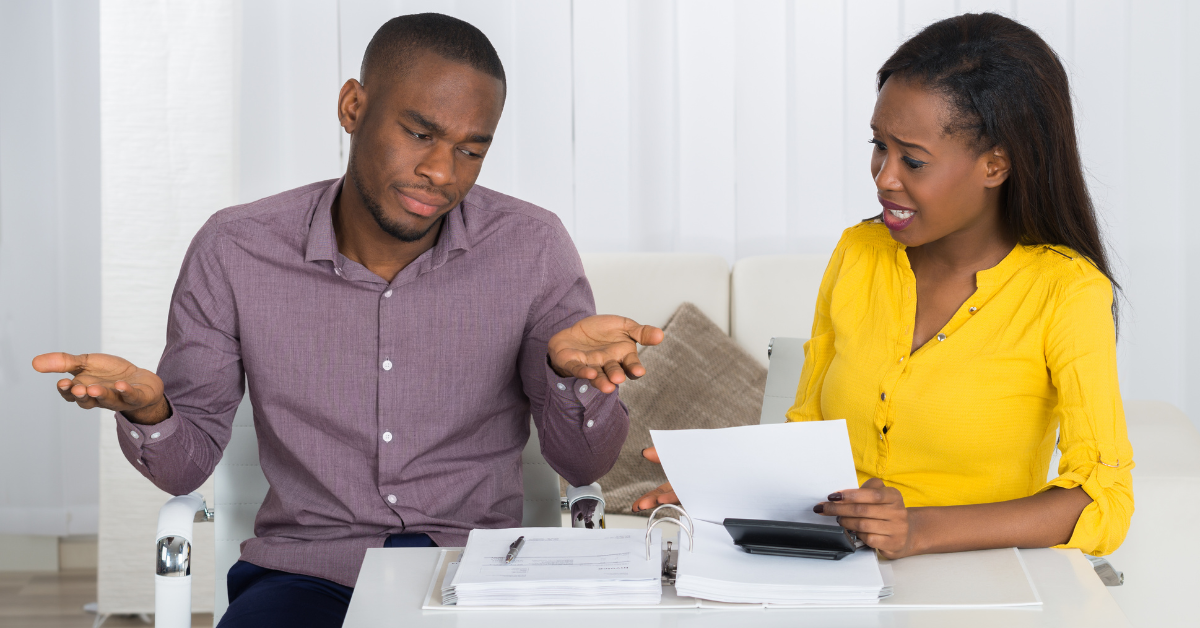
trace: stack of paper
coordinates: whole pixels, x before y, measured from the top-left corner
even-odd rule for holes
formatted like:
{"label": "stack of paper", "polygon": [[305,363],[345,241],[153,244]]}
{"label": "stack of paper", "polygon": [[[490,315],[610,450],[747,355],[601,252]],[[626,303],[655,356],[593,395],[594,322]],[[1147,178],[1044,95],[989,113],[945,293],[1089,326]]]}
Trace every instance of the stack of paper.
{"label": "stack of paper", "polygon": [[841,420],[700,430],[651,431],[652,438],[672,486],[695,523],[695,550],[689,552],[682,537],[676,584],[677,594],[724,602],[787,604],[869,604],[891,593],[885,585],[874,550],[865,548],[838,561],[750,554],[736,546],[720,523],[726,518],[759,519],[834,524],[836,520],[813,513],[813,505],[827,500],[828,493],[858,487],[845,421]]}
{"label": "stack of paper", "polygon": [[453,606],[457,605],[457,595],[453,585],[453,581],[459,564],[458,562],[450,562],[447,566],[440,593],[441,593],[442,604],[448,606]]}
{"label": "stack of paper", "polygon": [[722,526],[703,521],[696,521],[696,552],[681,551],[675,590],[680,595],[724,602],[743,603],[766,603],[784,605],[815,604],[868,604],[877,602],[885,586],[874,551],[867,548],[837,561],[818,559],[749,554],[734,545]]}
{"label": "stack of paper", "polygon": [[[453,577],[447,574],[448,587],[443,585],[443,600],[455,600],[458,606],[589,605],[655,605],[661,600],[661,545],[657,533],[652,542],[650,560],[646,560],[644,534],[642,530],[619,530],[559,528],[518,528],[514,529],[477,529],[471,531],[467,544]],[[504,563],[510,545],[521,535],[526,539],[518,555],[511,563]]]}

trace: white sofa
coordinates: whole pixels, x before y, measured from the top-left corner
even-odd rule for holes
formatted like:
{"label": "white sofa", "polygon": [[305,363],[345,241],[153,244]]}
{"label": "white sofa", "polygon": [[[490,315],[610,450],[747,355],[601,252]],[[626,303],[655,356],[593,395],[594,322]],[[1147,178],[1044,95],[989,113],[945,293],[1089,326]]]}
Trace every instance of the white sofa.
{"label": "white sofa", "polygon": [[[817,292],[827,259],[815,256],[791,255],[753,257],[737,261],[731,271],[722,257],[684,254],[596,254],[582,256],[600,313],[620,313],[643,323],[661,326],[682,301],[693,302],[757,360],[767,363],[767,345],[771,337],[810,337]],[[1200,614],[1187,602],[1200,588],[1200,568],[1193,565],[1192,540],[1200,537],[1200,432],[1179,409],[1165,402],[1125,400],[1125,411],[1136,464],[1133,472],[1136,510],[1126,542],[1108,559],[1126,578],[1122,586],[1108,588],[1133,625],[1141,627],[1185,626],[1200,625]],[[639,518],[610,513],[610,525],[641,527],[645,522]],[[786,390],[778,390],[779,400],[781,407],[787,407]]]}

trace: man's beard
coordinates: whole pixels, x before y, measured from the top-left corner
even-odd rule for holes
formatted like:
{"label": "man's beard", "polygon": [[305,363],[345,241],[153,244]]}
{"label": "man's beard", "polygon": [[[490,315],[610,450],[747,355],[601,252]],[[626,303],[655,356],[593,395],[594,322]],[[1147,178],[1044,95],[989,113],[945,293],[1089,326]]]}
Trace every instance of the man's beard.
{"label": "man's beard", "polygon": [[421,240],[435,227],[440,223],[440,219],[435,221],[427,228],[421,231],[409,230],[386,216],[380,203],[364,187],[358,174],[355,164],[355,160],[351,159],[349,165],[349,172],[350,178],[369,212],[379,227],[386,233],[400,241],[408,243]]}

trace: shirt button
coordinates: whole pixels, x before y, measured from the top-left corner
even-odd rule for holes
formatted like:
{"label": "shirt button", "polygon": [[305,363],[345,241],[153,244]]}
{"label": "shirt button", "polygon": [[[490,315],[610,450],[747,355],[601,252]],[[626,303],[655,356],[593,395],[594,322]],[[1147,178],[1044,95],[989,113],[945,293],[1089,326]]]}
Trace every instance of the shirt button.
{"label": "shirt button", "polygon": [[387,501],[392,504],[398,503],[397,502],[397,497],[393,494],[389,494],[387,497]]}
{"label": "shirt button", "polygon": [[565,391],[567,387],[563,383],[559,383],[558,382],[557,387],[560,391]]}
{"label": "shirt button", "polygon": [[382,438],[384,442],[391,442],[392,438],[392,434],[390,431],[386,431],[382,434]]}
{"label": "shirt button", "polygon": [[586,393],[589,388],[588,385],[584,384],[585,385],[581,385],[579,389],[579,393]]}
{"label": "shirt button", "polygon": [[903,363],[905,359],[904,355],[899,358],[899,363]]}
{"label": "shirt button", "polygon": [[586,423],[586,426],[590,428],[591,427],[594,425],[594,420],[589,419]]}
{"label": "shirt button", "polygon": [[886,401],[886,394],[885,392],[880,394],[881,401]]}
{"label": "shirt button", "polygon": [[161,435],[161,433],[159,432],[155,432],[151,434],[151,438],[154,439],[156,439],[160,437]]}
{"label": "shirt button", "polygon": [[144,463],[142,459],[139,459],[135,462],[137,462],[137,464],[144,466]]}
{"label": "shirt button", "polygon": [[139,432],[135,431],[131,431],[130,434],[132,438],[136,439],[140,438]]}
{"label": "shirt button", "polygon": [[391,361],[389,360],[384,360],[382,364],[382,368],[386,371],[390,371],[392,367],[393,366]]}
{"label": "shirt button", "polygon": [[343,272],[341,268],[335,268],[335,274],[339,276],[343,276]]}
{"label": "shirt button", "polygon": [[382,294],[386,298],[390,298],[394,292],[390,289],[389,289]]}
{"label": "shirt button", "polygon": [[977,311],[977,307],[973,306],[968,309],[969,313],[973,313]]}
{"label": "shirt button", "polygon": [[940,341],[944,341],[947,337],[944,333],[939,333],[936,338]]}

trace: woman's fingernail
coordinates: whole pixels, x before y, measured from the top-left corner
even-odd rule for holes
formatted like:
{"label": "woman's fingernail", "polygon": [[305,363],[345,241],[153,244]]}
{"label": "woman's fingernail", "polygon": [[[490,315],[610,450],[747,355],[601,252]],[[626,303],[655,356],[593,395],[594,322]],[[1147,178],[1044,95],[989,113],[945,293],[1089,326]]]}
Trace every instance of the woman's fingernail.
{"label": "woman's fingernail", "polygon": [[836,492],[829,495],[828,498],[831,501],[841,501],[843,497],[840,492]]}
{"label": "woman's fingernail", "polygon": [[813,507],[813,511],[816,513],[823,513],[824,509],[824,505],[821,503],[819,503]]}

